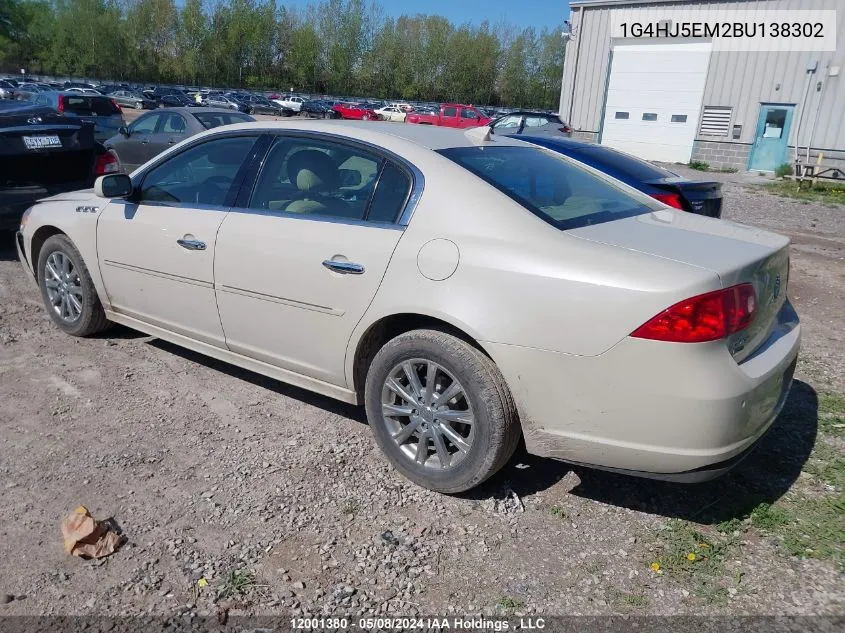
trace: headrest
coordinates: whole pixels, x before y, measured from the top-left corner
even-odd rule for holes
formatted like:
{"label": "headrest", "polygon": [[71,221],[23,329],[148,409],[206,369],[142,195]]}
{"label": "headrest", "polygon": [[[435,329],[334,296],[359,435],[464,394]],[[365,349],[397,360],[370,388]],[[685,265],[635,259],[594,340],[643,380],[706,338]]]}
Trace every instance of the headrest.
{"label": "headrest", "polygon": [[296,184],[298,190],[302,192],[323,191],[337,189],[339,185],[339,171],[332,158],[325,153],[317,150],[303,150],[296,153],[288,160],[287,169],[290,181]]}

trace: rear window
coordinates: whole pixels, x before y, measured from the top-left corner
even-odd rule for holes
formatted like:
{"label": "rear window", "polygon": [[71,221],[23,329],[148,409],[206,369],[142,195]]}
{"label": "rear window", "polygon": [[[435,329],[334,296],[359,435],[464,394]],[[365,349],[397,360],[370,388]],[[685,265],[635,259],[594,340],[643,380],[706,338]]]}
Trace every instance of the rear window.
{"label": "rear window", "polygon": [[228,113],[202,112],[194,112],[193,114],[202,125],[207,129],[209,129],[225,125],[249,122],[253,122],[255,119],[248,115],[235,112]]}
{"label": "rear window", "polygon": [[444,149],[438,152],[486,181],[546,221],[562,230],[595,224],[647,213],[662,208],[658,202],[652,203],[646,198],[641,199],[616,186],[613,181],[591,173],[556,153],[533,147],[488,147],[481,146]]}
{"label": "rear window", "polygon": [[109,97],[101,96],[69,95],[64,95],[63,99],[64,107],[64,111],[83,116],[88,115],[107,116],[120,113],[119,109],[112,101]]}
{"label": "rear window", "polygon": [[572,153],[572,157],[578,159],[582,155],[590,164],[600,164],[636,180],[643,181],[659,179],[670,177],[677,177],[674,173],[637,158],[606,147],[596,146],[590,146]]}

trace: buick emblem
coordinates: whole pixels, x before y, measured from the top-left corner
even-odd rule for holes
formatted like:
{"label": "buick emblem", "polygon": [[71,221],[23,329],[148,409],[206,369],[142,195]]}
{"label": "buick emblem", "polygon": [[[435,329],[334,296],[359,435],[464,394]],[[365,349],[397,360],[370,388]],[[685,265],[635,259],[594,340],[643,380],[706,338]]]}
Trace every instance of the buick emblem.
{"label": "buick emblem", "polygon": [[27,123],[32,124],[38,124],[42,123],[42,118],[38,116],[34,116],[27,119]]}
{"label": "buick emblem", "polygon": [[780,275],[776,275],[773,286],[773,299],[777,299],[780,293],[781,287],[781,279]]}

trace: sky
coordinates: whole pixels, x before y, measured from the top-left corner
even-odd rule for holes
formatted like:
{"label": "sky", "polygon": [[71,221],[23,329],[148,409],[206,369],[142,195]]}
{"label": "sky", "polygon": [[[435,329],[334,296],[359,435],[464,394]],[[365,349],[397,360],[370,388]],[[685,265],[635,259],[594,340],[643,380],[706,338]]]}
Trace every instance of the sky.
{"label": "sky", "polygon": [[[503,20],[517,27],[534,27],[539,29],[545,26],[550,27],[558,25],[569,16],[568,0],[379,0],[388,15],[416,14],[421,13],[444,16],[455,24],[470,23],[477,24],[486,19],[493,23]],[[283,0],[282,4],[304,6],[312,2],[306,0]]]}

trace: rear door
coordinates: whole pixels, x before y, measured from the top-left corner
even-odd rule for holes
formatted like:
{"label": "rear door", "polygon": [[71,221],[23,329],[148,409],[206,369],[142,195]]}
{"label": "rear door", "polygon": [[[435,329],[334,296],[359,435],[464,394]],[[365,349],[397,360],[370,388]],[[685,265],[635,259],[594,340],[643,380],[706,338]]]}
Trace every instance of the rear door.
{"label": "rear door", "polygon": [[473,108],[461,108],[459,127],[464,128],[479,126],[480,121],[478,113]]}
{"label": "rear door", "polygon": [[[218,234],[215,268],[218,305],[228,347],[235,352],[336,385],[345,386],[344,360],[347,344],[353,330],[376,293],[403,229],[396,221],[410,196],[411,178],[407,170],[387,160],[376,151],[313,134],[292,136],[279,135],[268,153],[252,191],[238,201],[238,208],[228,215]],[[356,172],[358,177],[340,179],[342,171]],[[324,182],[319,191],[310,190],[310,182]]]}
{"label": "rear door", "polygon": [[441,111],[441,125],[451,127],[458,127],[458,108],[454,106],[446,106]]}
{"label": "rear door", "polygon": [[150,137],[145,150],[145,160],[148,160],[161,153],[170,147],[180,142],[188,137],[187,128],[187,123],[184,117],[178,112],[167,112],[162,114],[161,120],[155,131]]}
{"label": "rear door", "polygon": [[256,135],[226,135],[212,138],[189,147],[155,166],[136,183],[137,193],[131,200],[112,200],[100,214],[97,225],[97,250],[101,274],[112,309],[122,314],[212,345],[224,347],[224,339],[217,308],[214,289],[214,259],[217,233],[231,203],[245,163],[255,141]]}

